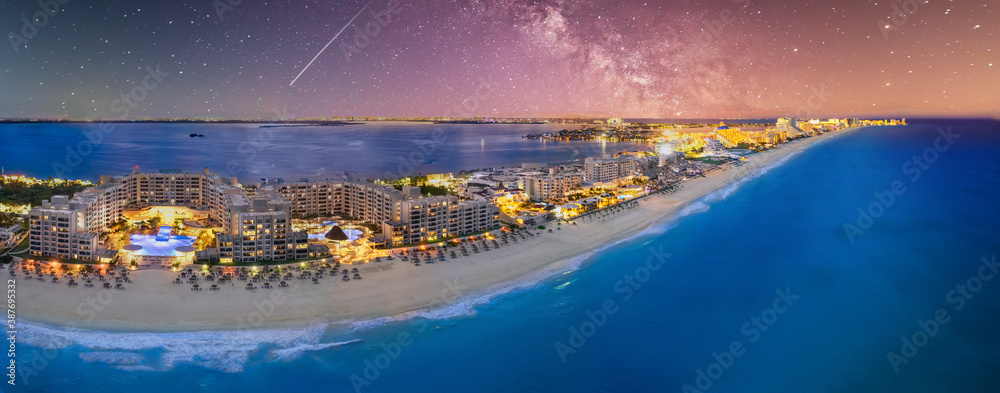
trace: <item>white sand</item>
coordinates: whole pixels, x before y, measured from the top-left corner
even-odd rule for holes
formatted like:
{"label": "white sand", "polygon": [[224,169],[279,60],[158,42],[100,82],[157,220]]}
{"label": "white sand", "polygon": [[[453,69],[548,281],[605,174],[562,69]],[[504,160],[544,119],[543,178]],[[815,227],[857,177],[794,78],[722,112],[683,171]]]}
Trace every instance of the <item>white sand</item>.
{"label": "white sand", "polygon": [[453,301],[458,294],[467,295],[487,290],[497,290],[528,275],[537,274],[557,264],[591,252],[614,241],[637,234],[657,221],[675,215],[680,208],[747,174],[749,168],[757,168],[821,141],[847,132],[842,131],[795,142],[751,157],[743,167],[714,171],[706,177],[685,181],[681,190],[667,195],[655,195],[642,199],[639,206],[604,221],[580,222],[576,226],[563,224],[563,228],[476,254],[444,261],[416,266],[398,259],[359,266],[363,279],[342,282],[339,275],[326,277],[317,285],[308,280],[291,279],[292,288],[245,290],[246,282],[236,280],[217,291],[191,291],[188,284],[171,284],[177,273],[162,271],[139,271],[132,274],[133,283],[125,291],[99,288],[102,283],[95,281],[95,288],[67,287],[63,278],[58,284],[17,278],[18,319],[93,330],[166,332],[301,326],[318,319],[334,323],[400,315]]}

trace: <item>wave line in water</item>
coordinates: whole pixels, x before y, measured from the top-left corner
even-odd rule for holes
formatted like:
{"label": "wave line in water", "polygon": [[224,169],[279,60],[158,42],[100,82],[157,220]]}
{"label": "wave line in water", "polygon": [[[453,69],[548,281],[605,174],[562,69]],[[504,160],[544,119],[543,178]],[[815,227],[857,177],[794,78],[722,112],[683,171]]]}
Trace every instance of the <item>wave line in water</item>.
{"label": "wave line in water", "polygon": [[[293,355],[297,356],[308,351],[332,347],[341,343],[321,344],[320,341],[327,328],[328,324],[316,323],[304,328],[286,329],[191,332],[187,333],[129,333],[76,330],[72,331],[42,324],[22,322],[18,322],[19,340],[27,345],[49,349],[64,349],[76,346],[95,351],[81,353],[81,359],[90,362],[99,362],[145,370],[168,371],[174,368],[177,364],[186,363],[230,373],[243,371],[251,356],[266,346],[277,347],[275,358],[287,359]],[[162,349],[158,359],[149,359],[142,352]],[[157,368],[149,367],[150,363],[163,365]]]}

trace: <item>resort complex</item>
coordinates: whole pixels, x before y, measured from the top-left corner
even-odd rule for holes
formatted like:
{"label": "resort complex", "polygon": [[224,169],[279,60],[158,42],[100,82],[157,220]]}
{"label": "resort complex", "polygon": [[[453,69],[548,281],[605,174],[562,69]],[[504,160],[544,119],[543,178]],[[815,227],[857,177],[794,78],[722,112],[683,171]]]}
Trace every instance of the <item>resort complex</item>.
{"label": "resort complex", "polygon": [[[33,257],[97,263],[116,261],[139,267],[175,268],[192,263],[244,264],[249,263],[286,263],[297,260],[330,257],[344,261],[367,260],[382,254],[378,250],[424,245],[499,230],[503,224],[517,227],[539,226],[554,220],[568,220],[663,190],[676,188],[685,179],[704,176],[728,164],[739,165],[747,156],[790,141],[855,126],[871,124],[905,124],[905,120],[870,121],[853,119],[803,120],[783,117],[770,127],[719,124],[660,128],[613,119],[605,124],[584,127],[580,132],[614,135],[641,132],[651,151],[624,151],[554,163],[525,163],[517,167],[483,169],[457,177],[449,173],[424,176],[420,184],[397,179],[363,182],[348,179],[299,179],[263,178],[260,183],[244,187],[234,179],[209,172],[189,173],[174,169],[145,174],[136,168],[128,175],[102,176],[100,182],[69,197],[57,194],[29,211],[28,254]],[[448,190],[442,195],[421,194],[421,184]]]}
{"label": "resort complex", "polygon": [[[114,177],[103,177],[99,185],[86,189],[73,197],[55,196],[30,211],[29,252],[31,256],[81,261],[108,262],[116,257],[137,266],[171,268],[200,261],[225,263],[278,262],[330,255],[330,245],[325,239],[294,228],[292,219],[343,219],[384,231],[368,237],[367,246],[397,246],[437,240],[500,228],[497,206],[483,201],[462,201],[452,196],[422,197],[417,187],[404,187],[402,191],[383,185],[345,181],[303,181],[260,186],[250,194],[233,179],[212,174],[206,169],[203,174],[164,170],[157,173],[135,173]],[[102,246],[100,242],[124,222],[148,224],[154,234],[129,234],[127,243],[116,249]],[[215,235],[214,247],[194,248],[196,237],[177,234],[185,226]],[[326,221],[328,227],[336,226],[336,222]]]}
{"label": "resort complex", "polygon": [[499,211],[495,205],[484,201],[460,201],[458,197],[446,196],[422,198],[419,187],[403,187],[402,191],[386,185],[345,181],[324,180],[320,181],[303,181],[265,185],[257,189],[257,193],[264,195],[279,195],[291,202],[291,212],[297,217],[319,217],[342,216],[377,225],[384,232],[380,240],[391,246],[413,244],[499,228]]}

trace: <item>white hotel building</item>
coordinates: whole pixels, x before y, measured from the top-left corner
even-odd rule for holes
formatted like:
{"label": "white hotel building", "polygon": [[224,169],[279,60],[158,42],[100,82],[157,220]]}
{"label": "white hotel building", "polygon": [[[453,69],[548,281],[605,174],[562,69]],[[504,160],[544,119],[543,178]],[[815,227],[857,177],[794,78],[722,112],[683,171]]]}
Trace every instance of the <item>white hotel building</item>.
{"label": "white hotel building", "polygon": [[584,163],[585,171],[585,180],[588,182],[599,183],[616,182],[629,177],[638,171],[638,163],[634,157],[622,156],[622,157],[607,159],[587,158]]}
{"label": "white hotel building", "polygon": [[408,187],[401,191],[386,185],[335,180],[324,180],[322,181],[305,181],[282,183],[261,187],[257,192],[261,194],[275,192],[279,193],[292,203],[291,213],[298,217],[340,215],[371,223],[379,223],[391,219],[393,204],[401,200],[420,197],[419,188]]}
{"label": "white hotel building", "polygon": [[[308,235],[304,232],[293,232],[290,225],[293,216],[326,216],[339,215],[374,224],[392,223],[384,237],[393,240],[388,245],[400,245],[499,228],[499,208],[484,202],[460,202],[454,197],[421,198],[418,188],[406,187],[403,192],[384,185],[333,180],[284,183],[262,187],[251,197],[232,179],[210,174],[206,168],[205,173],[185,173],[178,171],[162,171],[158,173],[136,173],[115,177],[103,177],[99,185],[80,192],[70,200],[65,196],[56,196],[33,209],[30,215],[30,255],[49,256],[66,259],[95,260],[99,234],[124,217],[124,210],[149,206],[184,206],[206,211],[208,219],[222,224],[224,234],[216,236],[220,262],[276,261],[298,259],[308,256]],[[447,221],[432,220],[413,211],[447,206]]]}
{"label": "white hotel building", "polygon": [[29,254],[33,256],[50,256],[66,259],[75,259],[85,261],[95,261],[98,245],[98,233],[87,232],[85,213],[80,207],[65,196],[53,196],[51,201],[43,201],[42,205],[34,208],[29,214]]}
{"label": "white hotel building", "polygon": [[567,174],[555,174],[532,176],[526,176],[523,180],[525,193],[531,200],[540,201],[553,201],[565,198],[566,193],[580,186],[584,177],[578,173],[569,173]]}
{"label": "white hotel building", "polygon": [[418,187],[404,187],[402,191],[385,185],[334,180],[303,181],[264,186],[258,190],[258,194],[279,193],[291,202],[291,212],[297,216],[326,216],[339,215],[366,222],[381,225],[388,246],[411,244],[500,228],[499,208],[492,204],[481,201],[461,201],[456,197],[449,196],[421,197]]}
{"label": "white hotel building", "polygon": [[308,235],[304,232],[292,232],[290,215],[291,203],[279,194],[266,194],[250,198],[243,194],[229,194],[227,200],[227,206],[223,226],[225,234],[216,236],[220,262],[225,263],[235,262],[276,261],[299,259],[308,257]]}
{"label": "white hotel building", "polygon": [[395,205],[393,219],[382,223],[383,234],[390,246],[406,245],[486,231],[499,228],[499,207],[484,201],[460,201],[454,196],[435,196],[398,201]]}

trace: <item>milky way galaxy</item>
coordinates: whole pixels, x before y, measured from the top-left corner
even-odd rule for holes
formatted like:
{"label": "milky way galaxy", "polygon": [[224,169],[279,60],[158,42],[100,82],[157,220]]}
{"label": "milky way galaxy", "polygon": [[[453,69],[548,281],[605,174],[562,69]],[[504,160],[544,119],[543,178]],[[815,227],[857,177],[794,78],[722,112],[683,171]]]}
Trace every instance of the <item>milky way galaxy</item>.
{"label": "milky way galaxy", "polygon": [[[538,117],[571,116],[610,116],[641,118],[760,117],[785,115],[928,116],[995,115],[1000,103],[999,4],[994,1],[938,1],[932,0],[836,1],[690,0],[686,1],[506,0],[376,0],[305,70],[310,61],[368,1],[307,1],[211,0],[189,1],[95,1],[63,0],[57,12],[35,2],[9,0],[0,5],[0,28],[7,37],[0,67],[0,118],[45,117],[82,119],[171,117],[246,118],[285,116],[431,116],[456,115]],[[164,75],[154,85],[147,76],[157,65]]]}

